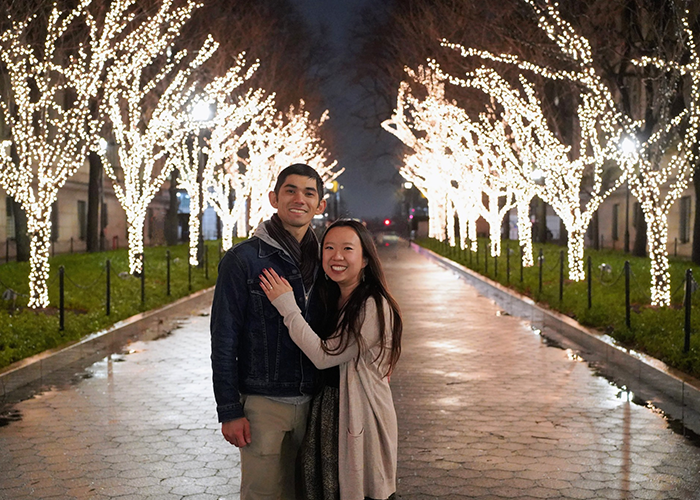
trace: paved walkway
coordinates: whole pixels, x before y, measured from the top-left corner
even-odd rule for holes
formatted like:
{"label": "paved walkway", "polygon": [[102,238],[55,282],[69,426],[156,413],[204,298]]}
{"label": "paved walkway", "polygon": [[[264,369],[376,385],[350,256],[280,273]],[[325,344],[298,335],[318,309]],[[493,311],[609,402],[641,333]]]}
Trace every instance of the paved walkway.
{"label": "paved walkway", "polygon": [[[399,495],[402,500],[529,498],[700,499],[700,448],[670,430],[662,415],[630,402],[633,396],[607,383],[571,352],[552,347],[518,318],[500,315],[497,307],[451,273],[405,248],[382,251],[390,284],[403,309],[405,324],[403,356],[392,380],[399,421]],[[194,316],[166,338],[129,345],[127,354],[115,355],[96,364],[63,385],[1,410],[0,426],[0,499],[76,498],[81,499],[238,499],[239,453],[219,436],[210,384],[208,316]]]}

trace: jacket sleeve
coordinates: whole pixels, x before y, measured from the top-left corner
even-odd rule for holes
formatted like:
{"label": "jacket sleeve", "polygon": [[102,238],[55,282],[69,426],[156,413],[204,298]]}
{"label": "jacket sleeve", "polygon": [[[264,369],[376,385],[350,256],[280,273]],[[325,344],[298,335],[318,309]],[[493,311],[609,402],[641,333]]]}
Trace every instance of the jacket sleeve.
{"label": "jacket sleeve", "polygon": [[240,400],[238,373],[238,349],[240,337],[245,320],[245,313],[248,301],[246,268],[234,252],[227,252],[219,264],[219,271],[211,311],[211,356],[214,392],[219,422],[225,422],[243,417],[243,409]]}
{"label": "jacket sleeve", "polygon": [[[358,356],[359,348],[356,342],[351,341],[343,352],[336,355],[325,352],[322,346],[323,342],[311,328],[304,318],[294,298],[293,292],[288,292],[275,299],[272,303],[278,310],[283,317],[292,339],[313,363],[319,369],[324,369],[351,361]],[[373,300],[368,300],[366,304],[365,319],[362,326],[361,333],[368,349],[372,348],[379,340],[379,328],[377,319],[376,306]],[[329,347],[333,348],[333,341],[339,340],[332,338],[328,341]]]}

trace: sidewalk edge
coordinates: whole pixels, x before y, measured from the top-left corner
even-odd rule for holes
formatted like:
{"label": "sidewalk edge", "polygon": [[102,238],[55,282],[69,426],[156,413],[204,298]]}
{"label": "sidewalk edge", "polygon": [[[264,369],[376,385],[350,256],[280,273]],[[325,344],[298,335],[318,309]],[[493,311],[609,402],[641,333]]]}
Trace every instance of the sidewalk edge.
{"label": "sidewalk edge", "polygon": [[617,345],[611,337],[586,328],[573,319],[560,313],[543,308],[530,298],[510,289],[432,251],[411,242],[412,249],[418,253],[434,260],[443,266],[461,275],[481,294],[493,300],[509,314],[529,320],[534,328],[539,329],[543,335],[576,352],[608,379],[612,379],[617,385],[624,386],[641,398],[650,406],[658,408],[693,432],[700,434],[700,381],[686,374],[680,373],[654,358]]}
{"label": "sidewalk edge", "polygon": [[4,397],[8,394],[27,385],[37,383],[42,384],[53,372],[88,358],[101,358],[111,353],[118,352],[123,345],[134,340],[147,340],[157,338],[169,332],[175,325],[178,319],[193,314],[210,305],[213,297],[214,287],[209,287],[177,300],[160,308],[142,313],[120,321],[108,328],[90,335],[83,339],[68,346],[47,351],[15,363],[0,371],[0,397]]}

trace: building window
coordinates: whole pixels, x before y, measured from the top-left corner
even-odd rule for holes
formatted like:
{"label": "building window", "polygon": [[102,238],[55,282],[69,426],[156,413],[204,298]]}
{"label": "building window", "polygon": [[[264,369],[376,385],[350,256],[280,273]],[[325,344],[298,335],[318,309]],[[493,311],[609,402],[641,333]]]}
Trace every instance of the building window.
{"label": "building window", "polygon": [[620,204],[614,204],[612,208],[612,238],[615,242],[619,240],[619,229],[618,225],[619,217],[619,212]]}
{"label": "building window", "polygon": [[13,205],[13,201],[10,196],[6,196],[6,233],[8,239],[15,239],[15,222]]}
{"label": "building window", "polygon": [[85,240],[87,231],[87,206],[86,202],[82,200],[77,200],[78,224],[78,232],[80,240]]}
{"label": "building window", "polygon": [[681,243],[687,243],[690,241],[691,231],[690,227],[691,211],[691,196],[685,196],[680,199],[680,215],[679,234],[679,238]]}

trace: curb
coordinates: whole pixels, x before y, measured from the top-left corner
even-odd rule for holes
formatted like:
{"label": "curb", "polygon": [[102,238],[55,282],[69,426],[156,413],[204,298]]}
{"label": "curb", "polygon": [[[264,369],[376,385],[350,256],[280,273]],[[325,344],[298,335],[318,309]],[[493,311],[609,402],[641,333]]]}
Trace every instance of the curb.
{"label": "curb", "polygon": [[169,333],[180,319],[196,313],[211,305],[214,291],[214,286],[199,291],[157,309],[141,313],[116,323],[109,328],[93,334],[69,346],[50,350],[14,363],[0,371],[0,399],[12,392],[30,386],[43,386],[51,383],[52,374],[80,363],[89,364],[110,354],[120,351],[125,344],[135,340],[153,340]]}
{"label": "curb", "polygon": [[583,326],[573,319],[560,313],[543,308],[530,298],[510,289],[432,251],[411,242],[411,248],[461,276],[481,294],[495,302],[509,314],[529,320],[533,328],[563,347],[572,349],[599,372],[617,385],[632,391],[647,406],[660,409],[668,416],[696,434],[700,434],[700,380],[678,371],[651,357],[620,346],[609,336]]}

